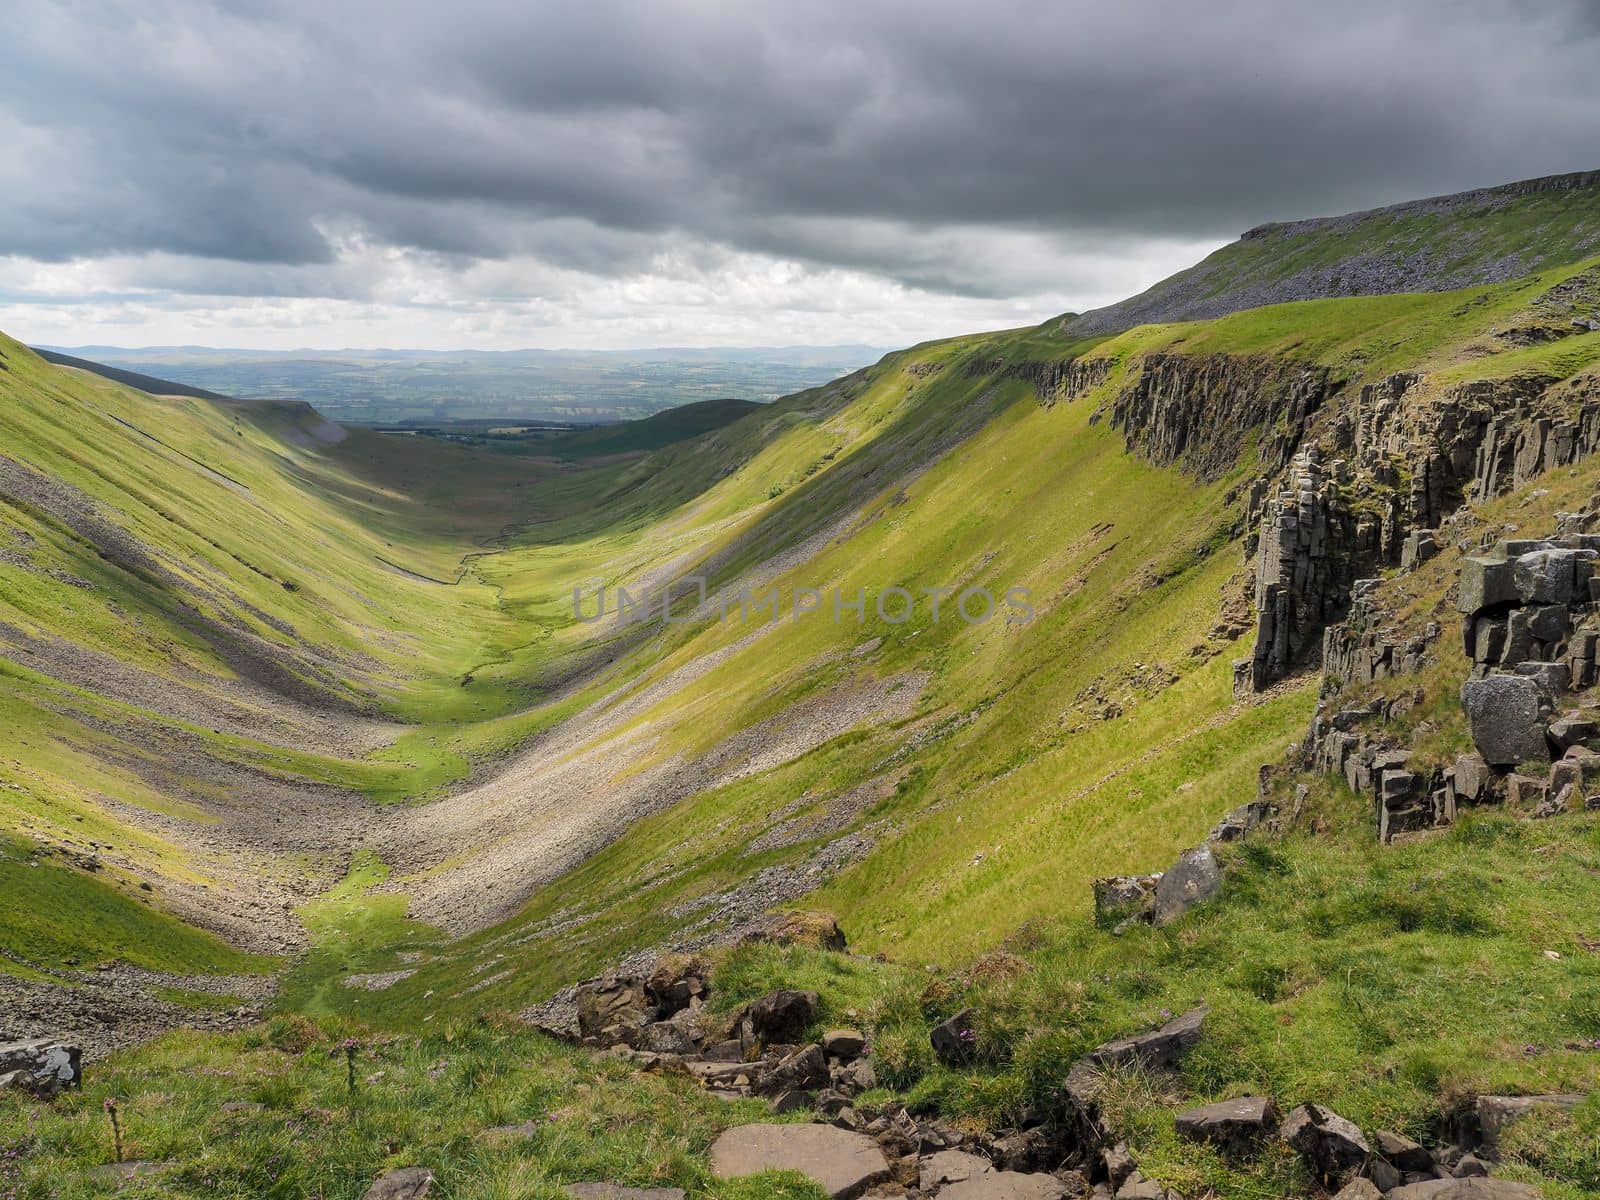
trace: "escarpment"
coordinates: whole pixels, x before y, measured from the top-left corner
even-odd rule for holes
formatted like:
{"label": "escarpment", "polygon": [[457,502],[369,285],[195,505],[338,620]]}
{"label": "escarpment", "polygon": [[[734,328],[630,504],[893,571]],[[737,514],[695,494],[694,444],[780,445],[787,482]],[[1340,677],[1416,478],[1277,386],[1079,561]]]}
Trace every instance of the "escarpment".
{"label": "escarpment", "polygon": [[1287,464],[1311,416],[1318,411],[1332,390],[1329,369],[1312,364],[1222,355],[1199,356],[1164,353],[1147,356],[1137,377],[1110,402],[1110,424],[1124,433],[1129,449],[1160,465],[1177,465],[1206,481],[1216,480],[1234,469],[1252,442],[1265,473],[1274,474]]}

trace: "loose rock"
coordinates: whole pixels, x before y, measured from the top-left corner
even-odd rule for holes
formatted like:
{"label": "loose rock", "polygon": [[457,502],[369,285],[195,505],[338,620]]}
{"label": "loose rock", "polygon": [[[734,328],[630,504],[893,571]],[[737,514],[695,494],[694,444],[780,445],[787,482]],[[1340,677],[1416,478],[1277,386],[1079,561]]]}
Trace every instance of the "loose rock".
{"label": "loose rock", "polygon": [[889,1163],[882,1150],[869,1136],[824,1125],[787,1125],[757,1124],[734,1128],[723,1133],[710,1148],[712,1172],[720,1179],[726,1180],[770,1170],[795,1170],[814,1180],[836,1200],[850,1200],[889,1176]]}

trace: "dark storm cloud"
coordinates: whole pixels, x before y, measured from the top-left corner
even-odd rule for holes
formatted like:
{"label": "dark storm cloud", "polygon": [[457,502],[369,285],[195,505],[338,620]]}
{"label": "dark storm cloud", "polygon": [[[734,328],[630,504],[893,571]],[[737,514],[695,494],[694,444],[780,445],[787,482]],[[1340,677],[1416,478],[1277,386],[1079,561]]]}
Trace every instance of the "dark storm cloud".
{"label": "dark storm cloud", "polygon": [[1600,24],[1594,3],[1185,3],[666,3],[650,0],[563,4],[247,2],[60,3],[24,0],[8,21],[8,67],[1,75],[0,252],[45,260],[156,252],[283,266],[330,262],[347,237],[470,260],[529,254],[556,267],[612,276],[640,268],[666,236],[868,270],[932,289],[996,293],[1013,284],[1024,264],[999,264],[986,284],[974,262],[941,259],[938,229],[1117,239],[1226,236],[1265,219],[1317,214],[1538,174],[1600,166]]}

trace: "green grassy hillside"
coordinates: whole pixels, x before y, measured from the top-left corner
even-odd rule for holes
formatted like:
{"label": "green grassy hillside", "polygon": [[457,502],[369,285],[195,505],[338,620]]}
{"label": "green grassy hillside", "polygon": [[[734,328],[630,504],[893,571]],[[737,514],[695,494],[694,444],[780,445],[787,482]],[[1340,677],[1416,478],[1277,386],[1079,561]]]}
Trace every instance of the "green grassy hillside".
{"label": "green grassy hillside", "polygon": [[1263,225],[1187,269],[1126,300],[1070,319],[1067,328],[1080,335],[1105,334],[1143,324],[1212,318],[1245,309],[1297,300],[1410,292],[1435,292],[1512,279],[1544,268],[1576,262],[1600,252],[1600,172],[1593,171],[1504,185],[1345,215]]}

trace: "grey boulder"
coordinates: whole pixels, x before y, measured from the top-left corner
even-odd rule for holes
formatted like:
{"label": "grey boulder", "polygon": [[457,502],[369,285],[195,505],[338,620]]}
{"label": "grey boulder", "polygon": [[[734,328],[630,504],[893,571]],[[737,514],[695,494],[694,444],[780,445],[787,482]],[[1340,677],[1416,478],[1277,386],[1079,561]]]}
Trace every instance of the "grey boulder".
{"label": "grey boulder", "polygon": [[1540,692],[1537,682],[1527,677],[1507,675],[1493,675],[1480,679],[1468,679],[1461,688],[1461,700],[1475,746],[1486,762],[1495,766],[1512,766],[1522,762],[1548,762],[1549,752],[1539,708]]}

